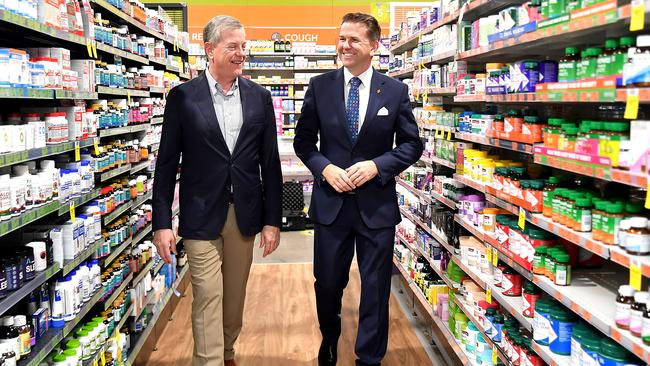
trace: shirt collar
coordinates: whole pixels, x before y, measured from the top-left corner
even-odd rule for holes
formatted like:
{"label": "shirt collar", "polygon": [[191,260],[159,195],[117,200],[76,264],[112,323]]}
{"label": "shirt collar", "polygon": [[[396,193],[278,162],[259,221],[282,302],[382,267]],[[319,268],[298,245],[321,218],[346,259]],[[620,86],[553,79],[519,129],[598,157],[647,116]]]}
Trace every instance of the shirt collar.
{"label": "shirt collar", "polygon": [[[372,66],[370,66],[367,70],[360,74],[358,77],[360,79],[363,86],[369,87],[372,78],[373,70]],[[345,67],[343,68],[344,76],[344,80],[346,87],[349,83],[349,81],[355,76]]]}
{"label": "shirt collar", "polygon": [[205,72],[208,82],[210,89],[211,95],[216,95],[214,94],[218,92],[223,95],[231,95],[236,91],[237,91],[239,86],[238,84],[239,78],[237,77],[234,82],[232,86],[229,90],[227,94],[223,93],[223,87],[214,79],[209,71],[209,69],[206,69]]}

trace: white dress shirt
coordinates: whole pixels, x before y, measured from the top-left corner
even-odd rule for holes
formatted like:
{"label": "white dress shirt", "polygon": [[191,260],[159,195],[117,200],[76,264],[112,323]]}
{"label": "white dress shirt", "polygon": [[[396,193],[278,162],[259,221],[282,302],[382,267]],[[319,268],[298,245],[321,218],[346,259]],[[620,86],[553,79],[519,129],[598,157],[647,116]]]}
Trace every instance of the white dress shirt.
{"label": "white dress shirt", "polygon": [[205,71],[207,77],[214,106],[216,116],[224,139],[231,154],[232,154],[237,140],[243,124],[243,117],[242,106],[238,82],[238,78],[236,78],[228,92],[224,93],[223,86],[218,83],[212,76],[208,70]]}
{"label": "white dress shirt", "polygon": [[[360,130],[364,122],[369,100],[372,76],[373,74],[373,69],[371,65],[367,70],[360,74],[358,77],[361,81],[359,88],[359,113],[358,126]],[[350,81],[354,76],[348,69],[344,67],[343,69],[345,86],[344,91],[344,95],[346,106],[347,107],[348,96],[351,86]]]}

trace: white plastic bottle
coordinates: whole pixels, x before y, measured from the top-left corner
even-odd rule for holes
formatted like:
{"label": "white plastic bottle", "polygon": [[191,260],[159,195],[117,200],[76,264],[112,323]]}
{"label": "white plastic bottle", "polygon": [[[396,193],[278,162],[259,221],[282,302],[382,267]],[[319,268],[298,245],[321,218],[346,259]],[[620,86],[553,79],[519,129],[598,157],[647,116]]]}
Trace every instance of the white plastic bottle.
{"label": "white plastic bottle", "polygon": [[9,220],[11,217],[11,183],[10,176],[7,174],[0,176],[0,220]]}
{"label": "white plastic bottle", "polygon": [[72,283],[72,279],[70,275],[68,275],[60,282],[62,286],[64,296],[63,297],[64,309],[63,316],[63,320],[67,322],[73,320],[75,317],[75,291]]}
{"label": "white plastic bottle", "polygon": [[25,209],[28,210],[34,207],[34,193],[32,182],[32,176],[29,172],[29,168],[28,165],[17,165],[12,167],[12,171],[16,177],[20,177],[23,181],[25,189]]}
{"label": "white plastic bottle", "polygon": [[53,327],[59,328],[64,326],[65,310],[65,281],[59,281],[55,284],[54,291],[52,295],[51,316],[50,314],[51,323]]}

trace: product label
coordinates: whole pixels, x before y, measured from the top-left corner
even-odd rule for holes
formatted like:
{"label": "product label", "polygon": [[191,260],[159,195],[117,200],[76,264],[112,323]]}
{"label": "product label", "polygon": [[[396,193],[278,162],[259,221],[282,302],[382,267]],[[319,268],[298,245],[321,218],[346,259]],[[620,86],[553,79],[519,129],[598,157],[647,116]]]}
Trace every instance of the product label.
{"label": "product label", "polygon": [[598,353],[590,351],[585,350],[583,349],[582,357],[581,362],[581,366],[600,366]]}
{"label": "product label", "polygon": [[557,265],[556,267],[555,280],[555,284],[558,285],[565,286],[569,284],[569,278],[568,270],[567,266],[563,265]]}
{"label": "product label", "polygon": [[650,236],[641,234],[635,234],[627,232],[625,236],[626,242],[621,244],[625,244],[625,249],[629,252],[642,253],[646,253],[650,252]]}
{"label": "product label", "polygon": [[536,342],[540,343],[544,343],[548,340],[549,334],[550,323],[548,319],[538,312],[537,311],[534,313],[533,326],[533,337]]}
{"label": "product label", "polygon": [[581,366],[581,357],[582,351],[581,344],[576,339],[572,337],[571,342],[571,348],[570,365],[573,366]]}
{"label": "product label", "polygon": [[632,333],[639,334],[642,332],[643,320],[643,316],[642,311],[635,310],[631,310],[630,313],[630,322],[629,329]]}
{"label": "product label", "polygon": [[591,210],[587,209],[583,210],[579,210],[577,211],[580,224],[580,231],[584,232],[588,232],[592,230],[592,217]]}
{"label": "product label", "polygon": [[650,337],[650,318],[648,318],[644,317],[642,323],[642,332],[641,336],[644,338]]}
{"label": "product label", "polygon": [[508,294],[513,291],[512,290],[514,286],[513,282],[511,280],[509,275],[503,275],[502,278],[501,286],[503,289],[502,293],[503,292],[504,294]]}
{"label": "product label", "polygon": [[558,81],[560,82],[575,81],[577,77],[576,75],[577,69],[575,61],[570,61],[568,62],[563,62],[559,63],[558,68]]}

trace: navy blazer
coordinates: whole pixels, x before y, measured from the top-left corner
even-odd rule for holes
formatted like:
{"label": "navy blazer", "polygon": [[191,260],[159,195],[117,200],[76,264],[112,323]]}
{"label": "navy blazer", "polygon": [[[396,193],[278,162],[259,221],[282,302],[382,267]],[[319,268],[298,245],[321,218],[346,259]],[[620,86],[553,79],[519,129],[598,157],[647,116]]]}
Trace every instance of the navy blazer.
{"label": "navy blazer", "polygon": [[[331,163],[345,169],[360,161],[371,160],[375,162],[380,175],[355,190],[355,195],[362,219],[369,228],[376,229],[393,226],[400,222],[401,218],[397,202],[394,177],[414,163],[421,157],[423,145],[419,137],[418,127],[412,112],[406,85],[373,70],[370,88],[370,95],[366,115],[356,143],[352,142],[345,115],[344,87],[344,74],[342,68],[311,79],[297,126],[294,147],[296,153],[316,178],[309,214],[315,222],[328,226],[337,218],[346,193],[340,194],[321,178],[323,169]],[[379,117],[378,112],[383,107],[389,112]],[[316,146],[320,135],[320,149]]]}
{"label": "navy blazer", "polygon": [[237,223],[242,235],[252,236],[260,232],[263,225],[281,226],[282,212],[282,176],[277,143],[277,132],[271,95],[266,89],[239,76],[239,84],[243,115],[243,124],[232,155],[228,149],[217,119],[207,79],[204,73],[196,78],[172,89],[167,96],[161,142],[156,164],[153,194],[153,230],[171,228],[172,206],[178,163],[182,153],[182,166],[180,180],[180,219],[179,234],[182,238],[201,240],[213,240],[219,237],[228,213],[230,190],[232,184]]}

